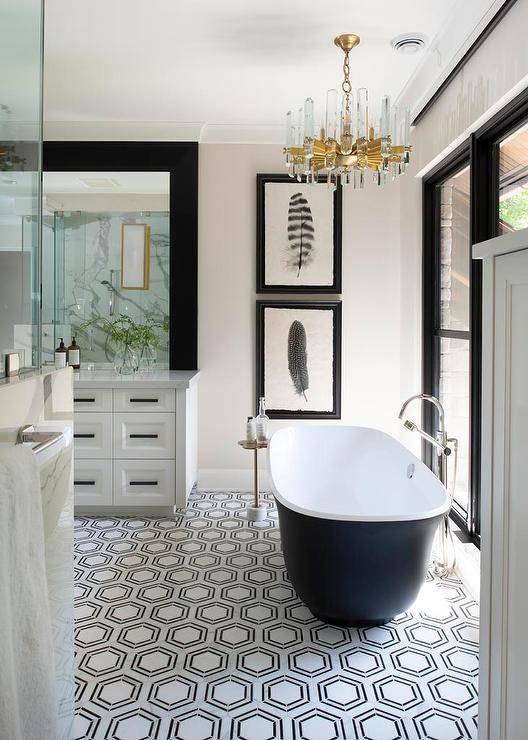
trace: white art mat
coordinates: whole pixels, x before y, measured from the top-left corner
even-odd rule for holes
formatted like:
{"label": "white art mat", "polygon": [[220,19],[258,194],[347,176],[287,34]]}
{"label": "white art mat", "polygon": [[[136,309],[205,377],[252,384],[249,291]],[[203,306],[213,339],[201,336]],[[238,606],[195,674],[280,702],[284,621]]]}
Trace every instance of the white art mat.
{"label": "white art mat", "polygon": [[[333,390],[333,360],[334,354],[333,331],[334,314],[333,310],[265,308],[264,317],[264,393],[268,408],[274,410],[332,412],[334,407]],[[288,367],[288,338],[291,325],[296,320],[303,324],[306,334],[307,367],[309,380],[305,398],[297,393]]]}
{"label": "white art mat", "polygon": [[[333,255],[334,251],[334,201],[333,192],[324,184],[307,185],[302,183],[265,183],[265,277],[267,285],[325,285],[332,286],[334,279]],[[288,219],[291,197],[301,192],[307,202],[313,221],[313,241],[311,241],[310,262],[302,266],[298,274],[297,268],[292,265],[292,252],[288,236]]]}

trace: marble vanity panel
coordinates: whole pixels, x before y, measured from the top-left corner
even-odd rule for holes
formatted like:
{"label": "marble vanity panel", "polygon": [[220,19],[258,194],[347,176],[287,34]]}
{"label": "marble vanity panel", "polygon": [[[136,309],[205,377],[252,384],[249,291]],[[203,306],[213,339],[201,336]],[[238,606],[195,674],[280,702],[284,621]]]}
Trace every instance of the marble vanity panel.
{"label": "marble vanity panel", "polygon": [[0,442],[14,444],[18,430],[21,426],[33,424],[41,430],[62,431],[64,436],[61,441],[36,455],[40,470],[47,583],[53,631],[60,740],[70,740],[73,720],[74,698],[73,641],[73,454],[73,400],[71,367],[61,370],[29,372],[17,377],[0,379]]}
{"label": "marble vanity panel", "polygon": [[24,373],[18,376],[0,379],[0,428],[4,437],[8,429],[15,430],[25,424],[34,424],[49,421],[64,421],[73,422],[73,405],[72,372],[71,367],[60,370],[46,370]]}

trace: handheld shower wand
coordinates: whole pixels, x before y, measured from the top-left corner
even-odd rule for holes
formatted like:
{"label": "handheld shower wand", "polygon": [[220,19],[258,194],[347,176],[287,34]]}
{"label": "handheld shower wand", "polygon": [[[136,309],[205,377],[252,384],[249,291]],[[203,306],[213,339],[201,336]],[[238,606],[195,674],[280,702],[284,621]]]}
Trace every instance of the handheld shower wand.
{"label": "handheld shower wand", "polygon": [[114,270],[110,270],[110,281],[106,280],[101,280],[101,285],[106,286],[109,294],[109,315],[111,318],[114,314],[115,304],[115,299],[114,295],[116,291],[113,285],[113,280]]}

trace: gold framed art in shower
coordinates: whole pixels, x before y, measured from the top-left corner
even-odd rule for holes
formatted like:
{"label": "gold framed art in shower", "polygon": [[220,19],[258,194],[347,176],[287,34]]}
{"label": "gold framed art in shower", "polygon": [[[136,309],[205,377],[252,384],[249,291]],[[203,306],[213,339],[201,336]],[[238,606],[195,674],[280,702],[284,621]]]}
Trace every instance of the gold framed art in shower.
{"label": "gold framed art in shower", "polygon": [[121,229],[121,289],[132,290],[148,290],[150,286],[150,225],[142,223],[123,223]]}

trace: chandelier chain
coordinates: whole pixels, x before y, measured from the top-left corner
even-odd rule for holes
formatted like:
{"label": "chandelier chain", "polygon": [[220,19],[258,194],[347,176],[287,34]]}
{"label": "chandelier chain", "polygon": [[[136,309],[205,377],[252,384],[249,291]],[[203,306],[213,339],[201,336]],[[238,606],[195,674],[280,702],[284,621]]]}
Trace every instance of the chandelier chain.
{"label": "chandelier chain", "polygon": [[345,94],[348,95],[350,94],[352,89],[350,79],[349,54],[348,50],[345,54],[343,65],[343,69],[344,79],[342,83],[342,89]]}

